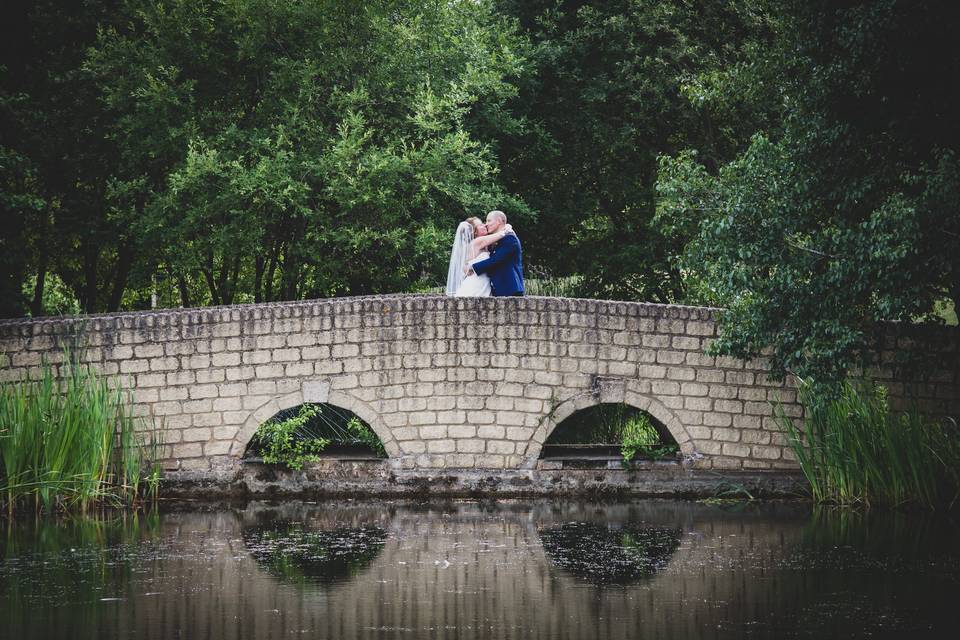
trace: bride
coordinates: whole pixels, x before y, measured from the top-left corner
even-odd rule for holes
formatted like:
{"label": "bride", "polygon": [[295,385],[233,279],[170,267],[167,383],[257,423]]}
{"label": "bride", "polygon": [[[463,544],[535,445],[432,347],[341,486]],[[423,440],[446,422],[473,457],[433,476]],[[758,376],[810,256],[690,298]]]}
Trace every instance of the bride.
{"label": "bride", "polygon": [[497,242],[513,230],[507,224],[497,233],[488,234],[486,225],[478,218],[472,217],[460,223],[456,231],[448,272],[446,295],[461,297],[487,297],[491,295],[491,284],[488,275],[477,275],[471,271],[469,276],[465,276],[466,267],[475,262],[489,258],[488,246]]}

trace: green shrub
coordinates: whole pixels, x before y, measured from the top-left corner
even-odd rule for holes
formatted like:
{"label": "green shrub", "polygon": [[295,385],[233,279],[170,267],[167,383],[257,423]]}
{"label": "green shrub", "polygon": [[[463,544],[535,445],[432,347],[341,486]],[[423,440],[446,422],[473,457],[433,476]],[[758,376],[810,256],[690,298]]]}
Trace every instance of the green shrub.
{"label": "green shrub", "polygon": [[776,405],[776,416],[785,429],[802,470],[810,484],[815,501],[850,505],[879,503],[894,506],[912,502],[930,508],[945,504],[952,504],[960,491],[960,442],[955,421],[930,419],[915,409],[904,412],[890,411],[885,388],[871,383],[845,382],[836,397],[826,399],[816,396],[814,384],[805,383],[800,386],[800,398],[807,410],[805,419],[799,427],[784,412],[782,406]]}
{"label": "green shrub", "polygon": [[321,411],[317,405],[305,404],[300,406],[298,414],[279,420],[271,419],[261,425],[254,436],[258,448],[262,455],[264,462],[272,464],[283,464],[292,469],[301,470],[304,463],[319,460],[318,454],[330,443],[329,439],[318,437],[303,437],[303,432],[306,427]]}
{"label": "green shrub", "polygon": [[621,454],[625,462],[630,462],[638,452],[642,451],[653,457],[663,457],[669,454],[669,446],[661,445],[660,435],[647,414],[641,413],[626,421],[622,429]]}

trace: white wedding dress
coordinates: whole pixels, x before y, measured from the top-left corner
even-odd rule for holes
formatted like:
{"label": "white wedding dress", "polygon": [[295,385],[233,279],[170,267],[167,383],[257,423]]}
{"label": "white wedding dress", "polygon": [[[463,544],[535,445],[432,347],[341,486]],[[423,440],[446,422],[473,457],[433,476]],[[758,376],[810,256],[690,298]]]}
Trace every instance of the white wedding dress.
{"label": "white wedding dress", "polygon": [[[478,275],[472,272],[464,279],[455,293],[455,297],[490,297],[492,292],[490,279],[486,274]],[[475,258],[469,261],[471,265],[477,262],[489,258],[489,252],[481,251]]]}

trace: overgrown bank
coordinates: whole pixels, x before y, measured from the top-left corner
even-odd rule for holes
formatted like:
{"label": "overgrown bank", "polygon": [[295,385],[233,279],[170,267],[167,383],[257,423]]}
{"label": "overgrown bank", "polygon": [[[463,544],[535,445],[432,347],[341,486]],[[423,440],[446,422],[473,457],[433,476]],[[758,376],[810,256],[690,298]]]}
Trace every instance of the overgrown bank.
{"label": "overgrown bank", "polygon": [[3,384],[0,388],[0,505],[10,514],[19,509],[45,510],[88,509],[101,506],[135,505],[156,496],[160,475],[160,468],[155,466],[157,438],[145,436],[145,424],[131,412],[129,394],[80,360],[76,354],[64,353],[63,363],[55,366],[47,362],[41,367],[39,379]]}

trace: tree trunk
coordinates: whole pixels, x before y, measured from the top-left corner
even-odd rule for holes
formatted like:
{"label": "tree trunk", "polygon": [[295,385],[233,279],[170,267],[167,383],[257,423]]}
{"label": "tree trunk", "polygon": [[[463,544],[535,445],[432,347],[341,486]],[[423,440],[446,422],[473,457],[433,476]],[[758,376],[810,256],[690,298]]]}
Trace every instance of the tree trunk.
{"label": "tree trunk", "polygon": [[214,305],[221,305],[221,300],[214,276],[214,263],[212,254],[208,254],[207,259],[207,267],[202,269],[205,279],[211,294],[211,298]]}
{"label": "tree trunk", "polygon": [[83,312],[88,313],[92,313],[96,311],[97,290],[97,272],[99,253],[99,247],[88,236],[84,241],[83,259],[84,261],[84,286],[80,298],[80,304]]}
{"label": "tree trunk", "polygon": [[173,274],[172,270],[168,269],[170,274],[176,281],[180,297],[181,297],[181,305],[184,307],[191,307],[190,293],[185,279],[180,273]]}
{"label": "tree trunk", "polygon": [[43,295],[45,284],[45,280],[47,269],[47,253],[46,246],[44,243],[41,250],[36,282],[34,288],[33,297],[30,308],[31,315],[34,317],[44,315],[43,300]]}
{"label": "tree trunk", "polygon": [[259,303],[263,301],[263,291],[262,291],[265,262],[262,256],[258,255],[255,260],[255,272],[254,295],[255,302]]}
{"label": "tree trunk", "polygon": [[277,265],[277,259],[279,252],[279,246],[274,245],[274,249],[270,257],[267,272],[266,288],[265,297],[265,301],[273,301],[273,287],[275,272]]}
{"label": "tree trunk", "polygon": [[118,311],[121,304],[126,285],[133,263],[135,254],[132,241],[128,240],[122,243],[118,250],[118,254],[117,263],[114,274],[112,289],[107,307],[107,311]]}
{"label": "tree trunk", "polygon": [[223,296],[224,300],[224,304],[233,304],[238,285],[239,272],[241,259],[239,253],[234,259],[233,263]]}

